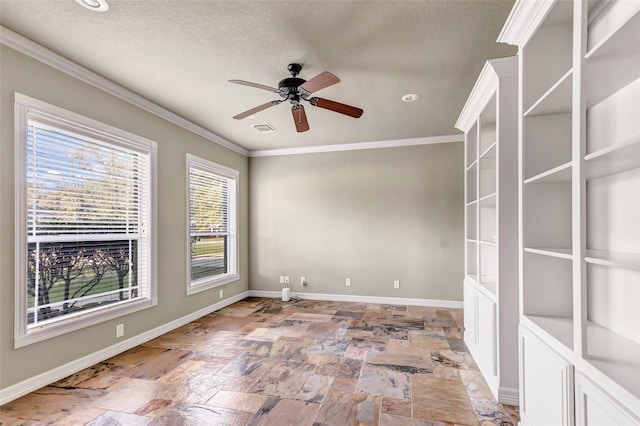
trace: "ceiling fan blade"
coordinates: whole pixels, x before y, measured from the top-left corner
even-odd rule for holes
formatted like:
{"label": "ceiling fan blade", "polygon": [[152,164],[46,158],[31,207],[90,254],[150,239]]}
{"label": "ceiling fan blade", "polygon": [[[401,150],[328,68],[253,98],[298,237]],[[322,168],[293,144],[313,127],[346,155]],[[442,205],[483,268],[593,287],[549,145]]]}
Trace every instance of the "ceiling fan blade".
{"label": "ceiling fan blade", "polygon": [[298,104],[292,107],[292,113],[294,120],[297,132],[304,132],[309,130],[309,126],[304,108],[302,105]]}
{"label": "ceiling fan blade", "polygon": [[360,118],[363,113],[363,110],[359,108],[337,102],[326,99],[315,97],[308,99],[311,105],[326,109],[346,115],[356,118]]}
{"label": "ceiling fan blade", "polygon": [[282,101],[271,101],[253,108],[246,111],[240,114],[233,116],[234,119],[240,120],[245,118],[256,113],[271,107],[279,104]]}
{"label": "ceiling fan blade", "polygon": [[340,82],[339,78],[331,73],[326,71],[325,71],[307,81],[298,87],[307,93],[313,93],[317,91],[325,88]]}
{"label": "ceiling fan blade", "polygon": [[242,80],[227,80],[232,83],[233,83],[247,86],[261,89],[276,93],[277,93],[279,89],[268,86]]}

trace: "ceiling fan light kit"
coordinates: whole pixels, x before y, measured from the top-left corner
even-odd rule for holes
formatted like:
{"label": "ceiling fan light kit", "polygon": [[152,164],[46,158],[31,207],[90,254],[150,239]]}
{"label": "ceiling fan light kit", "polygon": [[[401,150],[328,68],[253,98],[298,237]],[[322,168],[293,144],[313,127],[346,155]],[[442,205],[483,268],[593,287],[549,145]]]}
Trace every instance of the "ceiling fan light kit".
{"label": "ceiling fan light kit", "polygon": [[302,68],[302,64],[290,63],[287,68],[292,75],[280,81],[277,88],[241,80],[228,80],[233,83],[266,90],[280,95],[282,99],[271,101],[248,110],[232,117],[239,120],[243,119],[263,110],[279,104],[288,100],[292,105],[292,114],[297,132],[304,132],[309,130],[309,126],[304,108],[300,101],[308,101],[311,105],[343,114],[358,119],[363,113],[362,109],[326,99],[310,96],[315,92],[340,82],[339,78],[329,72],[325,71],[307,81],[298,77]]}

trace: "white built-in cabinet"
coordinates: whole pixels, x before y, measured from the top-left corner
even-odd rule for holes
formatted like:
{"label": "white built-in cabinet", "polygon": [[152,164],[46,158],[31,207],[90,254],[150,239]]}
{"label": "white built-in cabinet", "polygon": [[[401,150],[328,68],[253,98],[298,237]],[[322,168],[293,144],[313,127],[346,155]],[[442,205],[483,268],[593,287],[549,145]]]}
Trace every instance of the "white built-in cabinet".
{"label": "white built-in cabinet", "polygon": [[464,289],[465,329],[464,340],[494,395],[500,402],[518,405],[518,342],[517,205],[517,100],[518,60],[516,56],[487,61],[455,126],[465,133],[465,267]]}
{"label": "white built-in cabinet", "polygon": [[523,425],[640,425],[640,0],[542,1],[517,0],[498,40],[519,46],[519,179],[520,205],[519,231],[520,309],[520,412]]}

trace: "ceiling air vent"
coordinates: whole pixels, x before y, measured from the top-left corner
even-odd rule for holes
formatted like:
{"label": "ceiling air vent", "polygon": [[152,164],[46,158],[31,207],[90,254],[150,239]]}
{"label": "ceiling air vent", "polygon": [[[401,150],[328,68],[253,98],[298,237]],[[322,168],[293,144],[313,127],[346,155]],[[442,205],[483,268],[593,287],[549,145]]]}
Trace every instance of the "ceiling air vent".
{"label": "ceiling air vent", "polygon": [[256,130],[261,133],[269,133],[274,132],[277,130],[269,124],[265,123],[261,123],[263,124],[252,124],[251,126]]}

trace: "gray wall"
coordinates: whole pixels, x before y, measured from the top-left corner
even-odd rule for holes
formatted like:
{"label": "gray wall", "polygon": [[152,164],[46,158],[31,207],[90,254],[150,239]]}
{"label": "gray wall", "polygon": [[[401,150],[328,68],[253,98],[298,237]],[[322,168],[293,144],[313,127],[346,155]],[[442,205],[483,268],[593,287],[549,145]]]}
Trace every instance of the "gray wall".
{"label": "gray wall", "polygon": [[[240,171],[240,212],[239,233],[240,255],[240,281],[223,286],[226,298],[248,290],[248,159],[181,128],[4,46],[0,46],[0,129],[0,388],[6,387],[119,342],[115,337],[115,324],[125,322],[125,339],[154,328],[218,302],[218,288],[187,297],[185,289],[186,265],[186,209],[185,154],[189,152]],[[158,142],[158,306],[19,349],[13,350],[14,258],[13,91],[21,93],[123,129]]]}
{"label": "gray wall", "polygon": [[[462,301],[463,259],[463,143],[441,144],[328,153],[250,158],[250,285],[252,290],[280,291],[279,275],[290,275],[292,291]],[[303,288],[300,284],[300,276],[306,276],[309,285]],[[393,289],[393,280],[400,280],[400,289]],[[351,288],[344,285],[347,276],[352,282]]]}

